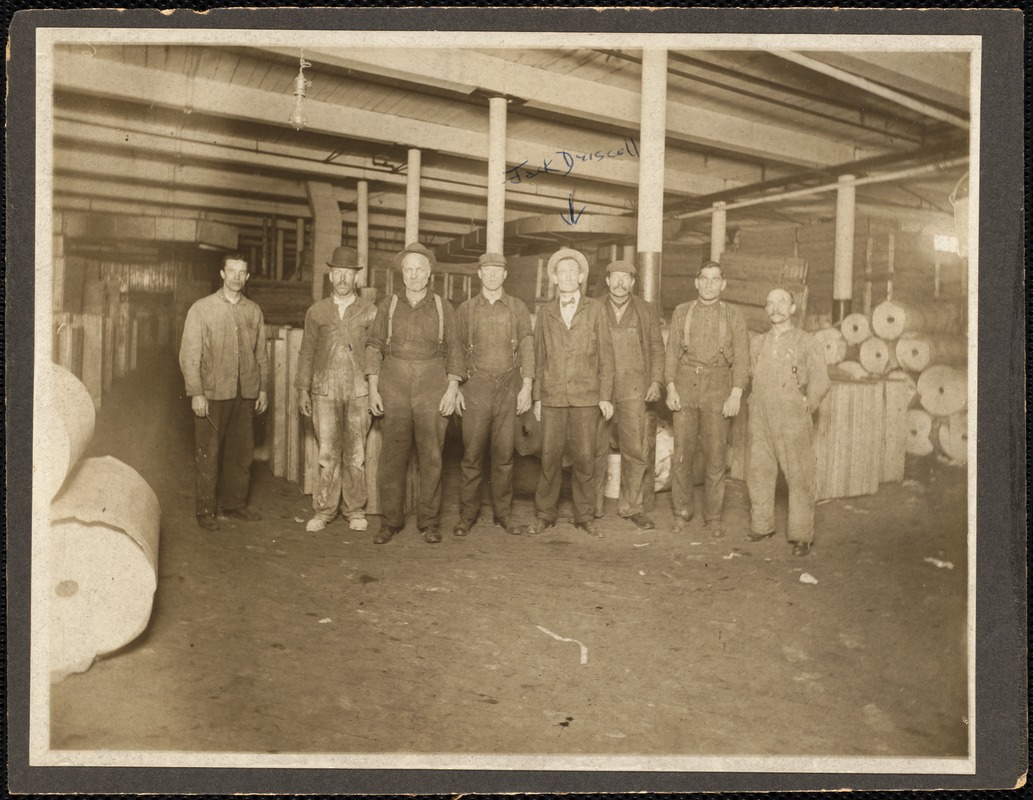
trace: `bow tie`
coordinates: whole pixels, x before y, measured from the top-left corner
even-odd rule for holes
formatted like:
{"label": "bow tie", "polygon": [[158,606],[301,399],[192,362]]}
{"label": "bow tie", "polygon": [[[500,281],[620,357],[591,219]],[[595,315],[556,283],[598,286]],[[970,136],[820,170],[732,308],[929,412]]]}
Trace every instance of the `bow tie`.
{"label": "bow tie", "polygon": [[577,298],[572,298],[568,300],[561,300],[561,306],[571,306],[577,304]]}

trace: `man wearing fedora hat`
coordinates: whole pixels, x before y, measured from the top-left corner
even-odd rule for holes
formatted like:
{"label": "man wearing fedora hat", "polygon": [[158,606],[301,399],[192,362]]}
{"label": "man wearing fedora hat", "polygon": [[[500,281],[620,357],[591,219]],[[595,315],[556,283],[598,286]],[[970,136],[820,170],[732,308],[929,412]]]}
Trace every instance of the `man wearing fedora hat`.
{"label": "man wearing fedora hat", "polygon": [[360,269],[357,252],[350,247],[336,247],[328,264],[332,295],[313,304],[307,311],[295,380],[301,414],[312,417],[318,448],[318,478],[312,500],[314,515],[306,524],[306,531],[318,532],[336,517],[339,507],[352,530],[366,530],[365,506],[367,498],[365,470],[365,443],[370,425],[365,359],[366,342],[376,314],[374,304],[356,295],[355,284]]}
{"label": "man wearing fedora hat", "polygon": [[613,343],[615,367],[614,414],[610,420],[600,419],[596,455],[596,515],[602,516],[606,464],[615,427],[620,451],[620,485],[617,512],[643,530],[655,529],[655,524],[644,512],[643,502],[645,481],[652,480],[652,464],[647,464],[647,404],[660,400],[664,376],[664,346],[661,334],[659,315],[655,305],[633,294],[636,272],[635,264],[625,261],[613,261],[606,268],[606,281],[610,292],[604,303],[605,315]]}
{"label": "man wearing fedora hat", "polygon": [[541,473],[535,497],[536,519],[527,532],[536,534],[552,526],[556,520],[564,451],[568,446],[573,460],[572,483],[575,526],[588,534],[601,538],[603,534],[594,521],[596,497],[595,446],[599,415],[609,420],[613,413],[612,397],[614,378],[613,348],[602,302],[582,295],[581,288],[589,272],[588,262],[583,253],[565,247],[553,254],[548,263],[548,275],[558,288],[558,298],[541,307],[534,335],[536,373],[533,388],[535,417],[541,421],[542,435]]}
{"label": "man wearing fedora hat", "polygon": [[457,339],[465,347],[467,380],[463,386],[464,410],[462,428],[464,451],[461,467],[460,518],[453,531],[456,536],[467,536],[476,521],[480,505],[479,492],[484,474],[485,455],[490,443],[490,485],[495,524],[513,534],[522,532],[512,521],[513,465],[516,416],[530,410],[534,372],[533,334],[529,311],[522,301],[508,294],[503,287],[507,274],[505,256],[487,252],[479,257],[478,272],[482,291],[459,306],[456,315]]}
{"label": "man wearing fedora hat", "polygon": [[426,543],[440,543],[441,466],[448,417],[463,407],[459,387],[464,367],[463,351],[455,333],[454,312],[450,303],[434,293],[428,282],[436,263],[435,254],[419,243],[412,243],[396,255],[395,262],[401,271],[405,288],[378,302],[376,318],[366,348],[366,367],[369,383],[370,411],[375,415],[383,415],[383,441],[378,473],[383,525],[373,542],[383,545],[404,528],[405,482],[410,453],[415,442],[420,474],[416,521]]}

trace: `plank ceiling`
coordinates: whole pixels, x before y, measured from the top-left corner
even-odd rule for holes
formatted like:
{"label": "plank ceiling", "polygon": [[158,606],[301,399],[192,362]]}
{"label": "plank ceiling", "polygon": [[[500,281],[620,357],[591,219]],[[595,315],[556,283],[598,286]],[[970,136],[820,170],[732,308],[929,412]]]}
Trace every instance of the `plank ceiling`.
{"label": "plank ceiling", "polygon": [[[306,180],[332,182],[341,208],[345,237],[354,243],[356,180],[369,181],[371,248],[396,249],[404,242],[406,150],[422,149],[421,239],[443,251],[485,226],[488,97],[508,96],[507,166],[563,165],[563,155],[615,149],[638,136],[641,50],[550,49],[307,49],[306,127],[297,131],[287,123],[301,51],[274,47],[159,45],[58,45],[54,60],[54,203],[57,210],[200,217],[234,224],[244,237],[272,221],[289,230],[310,216]],[[947,163],[951,166],[857,189],[859,212],[915,225],[949,225],[951,190],[968,168],[969,54],[960,52],[852,53],[808,51],[805,56],[760,50],[669,51],[665,199],[667,240],[704,241],[709,237],[709,218],[690,215],[720,198],[729,203],[836,181],[843,172],[861,177]],[[529,229],[559,218],[573,196],[586,218],[636,217],[638,159],[625,157],[578,162],[570,174],[546,174],[506,185],[506,220]],[[729,225],[801,224],[834,217],[834,192],[772,201],[729,212]],[[597,230],[628,231],[628,220],[596,220]],[[514,251],[529,247],[523,238],[511,244]]]}

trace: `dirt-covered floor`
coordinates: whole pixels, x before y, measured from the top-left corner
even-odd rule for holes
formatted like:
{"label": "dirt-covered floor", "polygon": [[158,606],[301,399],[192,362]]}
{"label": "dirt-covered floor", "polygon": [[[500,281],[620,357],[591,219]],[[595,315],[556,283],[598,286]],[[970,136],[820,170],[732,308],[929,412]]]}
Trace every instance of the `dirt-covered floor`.
{"label": "dirt-covered floor", "polygon": [[[967,755],[966,550],[966,471],[925,459],[910,460],[904,485],[884,485],[877,495],[819,504],[816,547],[807,558],[793,557],[783,535],[785,497],[780,497],[779,536],[755,545],[746,540],[748,502],[743,484],[729,483],[725,540],[710,540],[696,524],[683,536],[670,532],[669,494],[658,495],[655,531],[639,532],[609,509],[601,524],[607,538],[594,540],[570,525],[568,494],[558,527],[540,537],[512,536],[490,526],[490,509],[465,540],[450,535],[457,515],[458,454],[451,448],[446,461],[443,543],[422,543],[412,521],[389,545],[373,545],[377,518],[366,532],[351,532],[340,519],[318,535],[304,532],[311,500],[259,462],[253,468],[252,503],[265,517],[258,523],[226,522],[218,533],[203,532],[193,520],[192,422],[172,352],[149,357],[104,400],[89,455],[111,454],[137,469],[158,495],[162,509],[159,583],[149,628],[137,640],[51,688],[51,742],[54,749],[368,753],[586,754],[947,757]],[[530,522],[537,461],[527,457],[518,463],[516,515]]]}

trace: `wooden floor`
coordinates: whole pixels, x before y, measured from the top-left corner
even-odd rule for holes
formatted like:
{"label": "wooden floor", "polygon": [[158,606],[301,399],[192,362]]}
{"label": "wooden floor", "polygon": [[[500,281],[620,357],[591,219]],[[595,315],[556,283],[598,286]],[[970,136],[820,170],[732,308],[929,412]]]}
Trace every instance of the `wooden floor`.
{"label": "wooden floor", "polygon": [[[781,532],[786,510],[780,506],[778,538],[753,545],[745,540],[748,504],[743,485],[731,482],[726,503],[727,538],[710,541],[697,526],[681,537],[670,533],[669,495],[658,496],[657,531],[640,533],[610,511],[604,520],[605,540],[592,540],[564,521],[542,537],[510,536],[482,522],[465,540],[449,534],[456,517],[456,455],[446,459],[445,541],[433,547],[419,540],[414,523],[385,547],[371,543],[378,521],[359,534],[338,521],[317,535],[304,532],[310,498],[255,464],[252,503],[264,516],[262,523],[223,523],[223,531],[208,535],[194,524],[189,408],[171,352],[141,361],[140,373],[117,386],[101,411],[90,454],[110,453],[136,468],[156,490],[163,509],[158,592],[149,629],[132,644],[51,688],[52,747],[62,749],[360,753],[594,754],[961,757],[967,753],[965,474],[926,459],[909,464],[905,486],[884,485],[877,496],[824,503],[817,510],[817,547],[807,559],[793,558]],[[519,462],[517,514],[529,522],[536,461]],[[937,568],[926,557],[952,562],[952,568]],[[805,570],[817,584],[799,581]]]}

